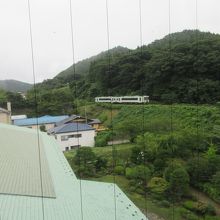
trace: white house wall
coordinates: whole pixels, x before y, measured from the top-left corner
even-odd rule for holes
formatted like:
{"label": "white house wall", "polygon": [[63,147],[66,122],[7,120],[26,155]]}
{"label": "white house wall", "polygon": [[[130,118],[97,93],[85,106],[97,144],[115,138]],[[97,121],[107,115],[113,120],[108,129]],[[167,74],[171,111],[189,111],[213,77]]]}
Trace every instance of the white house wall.
{"label": "white house wall", "polygon": [[[70,132],[68,133],[56,134],[56,138],[61,147],[62,151],[66,151],[67,149],[66,150],[67,146],[70,151],[71,147],[71,146],[76,147],[79,145],[80,146],[94,147],[95,143],[95,130],[88,130],[88,131]],[[68,138],[68,140],[61,140],[61,136],[75,135],[77,134],[81,134],[82,136],[78,138],[74,137],[75,138]]]}
{"label": "white house wall", "polygon": [[55,124],[41,124],[37,125],[27,125],[22,127],[25,127],[34,129],[38,129],[39,128],[40,130],[40,126],[44,125],[45,126],[45,130],[47,131],[52,128],[54,128]]}

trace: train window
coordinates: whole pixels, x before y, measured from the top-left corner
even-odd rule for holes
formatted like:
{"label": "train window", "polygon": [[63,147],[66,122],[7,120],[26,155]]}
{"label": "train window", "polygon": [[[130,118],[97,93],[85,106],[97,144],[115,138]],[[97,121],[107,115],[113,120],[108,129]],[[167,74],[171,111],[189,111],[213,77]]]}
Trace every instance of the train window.
{"label": "train window", "polygon": [[100,101],[108,101],[109,100],[110,102],[111,98],[99,98]]}
{"label": "train window", "polygon": [[137,99],[139,98],[122,98],[122,100],[127,101],[139,100]]}

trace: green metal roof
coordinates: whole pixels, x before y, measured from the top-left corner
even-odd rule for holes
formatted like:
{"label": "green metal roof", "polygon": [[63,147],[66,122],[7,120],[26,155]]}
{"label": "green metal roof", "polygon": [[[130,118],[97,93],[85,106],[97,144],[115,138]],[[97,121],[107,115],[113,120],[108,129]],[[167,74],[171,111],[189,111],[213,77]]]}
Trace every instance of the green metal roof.
{"label": "green metal roof", "polygon": [[[0,181],[5,181],[10,187],[11,193],[3,193],[4,187],[0,189],[0,219],[15,220],[39,220],[43,219],[43,209],[44,211],[44,220],[82,220],[81,209],[81,203],[83,212],[83,220],[114,220],[115,213],[114,196],[114,187],[116,192],[116,220],[141,220],[146,218],[141,212],[128,198],[120,189],[118,186],[110,183],[103,183],[92,181],[78,180],[72,170],[60,149],[55,139],[44,133],[40,133],[40,138],[42,153],[41,158],[43,166],[42,170],[43,182],[43,190],[44,196],[49,192],[52,198],[39,197],[39,192],[33,196],[31,193],[33,189],[36,190],[36,186],[41,187],[36,183],[32,186],[33,181],[30,178],[34,172],[37,173],[37,167],[36,162],[38,157],[33,149],[38,147],[36,139],[38,133],[34,130],[13,126],[0,124],[0,146],[0,150],[6,155],[5,158],[1,157],[0,166]],[[21,189],[15,185],[11,185],[13,181],[23,181],[20,185]],[[33,167],[26,167],[27,162],[34,163]],[[10,165],[15,159],[17,167]],[[20,178],[25,174],[29,177],[25,179]],[[8,174],[5,168],[11,166],[16,169],[8,168]],[[27,151],[25,154],[17,151]],[[4,173],[1,166],[5,166]],[[80,186],[81,188],[82,196],[80,196]],[[27,188],[27,193],[22,193]],[[35,162],[29,162],[32,158]],[[6,150],[9,145],[10,150]],[[33,148],[28,150],[26,147]],[[15,169],[17,173],[15,176]]]}
{"label": "green metal roof", "polygon": [[[36,133],[25,132],[15,129],[12,127],[7,127],[3,126],[5,127],[0,127],[0,132],[1,138],[0,143],[0,170],[1,174],[0,179],[0,193],[4,194],[25,195],[34,196],[38,196],[38,197],[42,195],[42,190],[43,188],[43,197],[55,197],[54,189],[47,161],[46,154],[44,153],[44,149],[42,139],[39,139],[39,148],[38,145],[38,137]],[[41,159],[41,167],[40,169],[39,162],[40,157]],[[42,184],[42,188],[41,186],[41,172],[42,174]],[[35,143],[31,147],[29,143]],[[39,151],[41,155],[39,158]],[[22,140],[21,144],[18,143]]]}

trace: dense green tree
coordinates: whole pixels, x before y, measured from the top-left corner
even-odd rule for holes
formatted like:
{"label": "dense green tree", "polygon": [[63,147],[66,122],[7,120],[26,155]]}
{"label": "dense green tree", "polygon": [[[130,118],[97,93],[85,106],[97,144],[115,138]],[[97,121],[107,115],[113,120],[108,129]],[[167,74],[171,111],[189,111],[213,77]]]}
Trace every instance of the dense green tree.
{"label": "dense green tree", "polygon": [[169,186],[169,184],[164,178],[158,177],[153,177],[149,182],[147,185],[148,188],[153,196],[160,199],[164,197],[165,196]]}
{"label": "dense green tree", "polygon": [[218,154],[215,158],[212,157],[208,159],[207,157],[203,157],[199,156],[191,159],[188,161],[188,171],[190,175],[190,180],[193,186],[201,187],[200,183],[201,184],[207,182],[209,182],[214,174],[218,171],[220,170],[220,157]]}
{"label": "dense green tree", "polygon": [[96,155],[95,154],[90,147],[83,147],[78,149],[75,156],[73,160],[75,164],[77,167],[77,172],[80,177],[85,176],[92,176],[94,175],[96,170],[96,166],[98,166],[97,161]]}
{"label": "dense green tree", "polygon": [[174,172],[174,170],[181,168],[183,168],[182,164],[178,161],[176,160],[170,160],[168,163],[168,165],[165,170],[164,173],[164,177],[166,181],[170,182],[171,177],[173,172]]}
{"label": "dense green tree", "polygon": [[100,156],[96,158],[95,166],[96,170],[97,171],[101,171],[102,169],[106,169],[107,167],[107,161],[108,163],[107,159]]}
{"label": "dense green tree", "polygon": [[189,189],[189,176],[186,170],[183,167],[181,168],[174,169],[170,177],[169,182],[169,187],[170,195],[179,200],[187,194]]}
{"label": "dense green tree", "polygon": [[11,102],[13,108],[16,109],[23,109],[28,106],[26,106],[26,101],[22,96],[22,95],[18,93],[8,92],[6,93],[7,99],[7,101]]}
{"label": "dense green tree", "polygon": [[131,156],[132,162],[136,163],[137,164],[146,164],[147,162],[151,162],[157,157],[158,147],[157,136],[148,132],[143,135],[139,135],[136,140],[136,143],[137,147],[132,150],[132,154]]}
{"label": "dense green tree", "polygon": [[220,171],[218,171],[217,173],[216,171],[216,175],[215,173],[212,178],[212,182],[214,186],[217,190],[219,194],[219,198],[220,196]]}
{"label": "dense green tree", "polygon": [[7,100],[6,92],[5,91],[0,89],[0,105],[3,105]]}
{"label": "dense green tree", "polygon": [[143,164],[144,162],[144,152],[142,148],[140,147],[135,146],[135,147],[132,148],[131,158],[131,162],[135,164]]}
{"label": "dense green tree", "polygon": [[52,115],[66,114],[70,114],[73,113],[74,106],[74,102],[73,95],[70,89],[67,85],[66,87],[56,88],[49,90],[42,90],[38,88],[36,90],[36,95],[34,90],[29,91],[27,95],[27,100],[28,106],[34,110],[33,112],[34,112],[36,107],[37,107],[38,115],[43,115],[47,114]]}
{"label": "dense green tree", "polygon": [[131,168],[127,168],[126,171],[126,176],[130,179],[134,179],[145,180],[145,179],[149,180],[151,175],[151,171],[150,170],[148,167],[141,165],[137,165],[139,166],[135,166]]}
{"label": "dense green tree", "polygon": [[134,120],[130,120],[128,121],[124,121],[118,124],[115,128],[116,132],[117,130],[117,135],[122,138],[127,139],[128,139],[132,142],[134,142],[137,136],[143,129],[141,125],[142,125],[141,121]]}

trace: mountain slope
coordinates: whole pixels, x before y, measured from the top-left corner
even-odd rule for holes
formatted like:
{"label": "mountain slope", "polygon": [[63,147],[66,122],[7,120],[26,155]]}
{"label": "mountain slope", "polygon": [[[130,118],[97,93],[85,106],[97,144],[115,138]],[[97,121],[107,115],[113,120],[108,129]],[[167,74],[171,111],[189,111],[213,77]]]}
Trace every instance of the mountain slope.
{"label": "mountain slope", "polygon": [[15,92],[28,92],[26,91],[32,88],[32,85],[28,83],[23,82],[15,80],[0,80],[0,89],[2,89],[6,91]]}
{"label": "mountain slope", "polygon": [[[138,48],[134,50],[123,49],[123,53],[111,52],[110,61],[110,71],[109,68],[109,58],[106,52],[99,56],[91,58],[75,65],[81,65],[81,71],[77,70],[75,79],[70,68],[61,73],[52,80],[48,80],[38,85],[39,90],[41,94],[47,93],[46,97],[48,97],[50,90],[54,90],[62,88],[67,92],[70,88],[70,94],[78,95],[77,98],[92,99],[97,96],[116,95],[139,95],[144,94],[149,95],[151,100],[162,102],[191,103],[215,103],[220,100],[220,35],[207,32],[202,32],[195,30],[185,30],[185,31],[174,33],[143,47],[142,49]],[[75,93],[74,89],[77,88],[77,93]],[[78,86],[75,87],[75,81]]]}
{"label": "mountain slope", "polygon": [[[104,58],[108,57],[108,53],[112,56],[121,56],[131,50],[128,50],[130,49],[123,47],[119,46],[107,51],[102,52],[99,54],[91,57],[81,61],[75,64],[75,79],[80,80],[84,78],[84,77],[88,75],[90,67],[92,63]],[[73,66],[70,66],[70,67],[60,73],[52,79],[48,79],[43,81],[42,83],[38,83],[37,88],[41,89],[50,89],[59,88],[65,86],[74,80]]]}
{"label": "mountain slope", "polygon": [[[83,60],[75,64],[75,69],[77,74],[82,75],[84,75],[88,73],[89,72],[90,64],[95,61],[107,56],[108,55],[108,51],[104,51],[97,55]],[[109,52],[110,54],[116,56],[114,55],[119,55],[125,53],[129,51],[129,49],[124,47],[119,46],[109,50]],[[55,78],[63,78],[68,77],[68,76],[73,74],[73,66],[70,66],[69,68],[65,70],[58,74]]]}
{"label": "mountain slope", "polygon": [[110,73],[108,70],[108,59],[103,59],[93,63],[92,64],[88,75],[88,79],[85,87],[81,86],[79,94],[82,94],[82,91],[92,97],[97,96],[107,95],[110,89],[112,95],[147,94],[154,100],[168,102],[181,102],[194,103],[198,102],[203,103],[214,103],[220,100],[220,35],[196,31],[187,31],[172,34],[147,46],[144,46],[142,50],[139,48],[123,56],[112,60]]}

